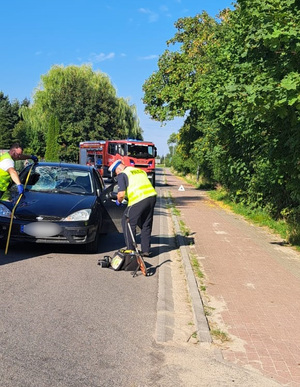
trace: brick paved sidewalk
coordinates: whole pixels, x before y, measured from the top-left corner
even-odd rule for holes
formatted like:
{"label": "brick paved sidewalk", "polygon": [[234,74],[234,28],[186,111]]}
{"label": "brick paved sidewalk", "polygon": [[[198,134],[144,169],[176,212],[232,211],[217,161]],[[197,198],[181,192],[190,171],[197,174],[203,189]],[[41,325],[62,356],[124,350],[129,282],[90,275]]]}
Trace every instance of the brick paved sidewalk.
{"label": "brick paved sidewalk", "polygon": [[[221,347],[224,359],[239,365],[258,370],[283,385],[300,386],[300,255],[291,248],[283,246],[279,238],[258,227],[251,225],[240,217],[218,206],[208,199],[204,191],[200,191],[171,174],[169,170],[165,170],[166,190],[170,192],[180,213],[180,217],[189,229],[195,242],[192,250],[196,254],[205,275],[206,289],[202,296],[204,304],[212,308],[212,317],[207,318],[229,336],[231,340]],[[179,189],[182,184],[184,191]]]}

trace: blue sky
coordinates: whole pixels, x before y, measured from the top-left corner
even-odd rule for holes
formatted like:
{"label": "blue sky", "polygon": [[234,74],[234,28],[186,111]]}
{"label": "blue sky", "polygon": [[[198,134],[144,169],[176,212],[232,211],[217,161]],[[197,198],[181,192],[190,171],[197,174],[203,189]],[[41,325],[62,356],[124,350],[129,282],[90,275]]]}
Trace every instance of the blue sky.
{"label": "blue sky", "polygon": [[60,0],[11,0],[1,2],[0,21],[1,25],[0,78],[0,90],[12,101],[17,98],[20,102],[25,98],[32,100],[32,96],[39,83],[41,75],[46,74],[53,65],[75,65],[90,64],[94,71],[98,70],[108,75],[119,97],[129,98],[130,104],[136,105],[145,140],[153,141],[157,145],[159,155],[164,155],[168,153],[167,141],[171,133],[177,132],[183,120],[176,119],[163,126],[144,113],[142,84],[157,68],[158,57],[167,49],[166,41],[175,35],[176,31],[174,24],[181,17],[194,16],[204,10],[215,17],[221,9],[232,6],[232,1],[228,0]]}

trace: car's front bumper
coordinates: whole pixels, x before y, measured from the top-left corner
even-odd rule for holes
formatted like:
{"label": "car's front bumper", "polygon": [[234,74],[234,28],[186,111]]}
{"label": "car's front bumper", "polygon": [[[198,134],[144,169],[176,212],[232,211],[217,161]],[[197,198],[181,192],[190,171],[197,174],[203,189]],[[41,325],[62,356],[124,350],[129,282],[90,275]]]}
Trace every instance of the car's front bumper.
{"label": "car's front bumper", "polygon": [[[62,244],[86,244],[94,241],[98,228],[97,224],[88,225],[83,222],[22,222],[14,219],[11,230],[10,241],[19,242],[45,243]],[[1,218],[0,223],[0,241],[7,240],[10,224],[10,219]]]}

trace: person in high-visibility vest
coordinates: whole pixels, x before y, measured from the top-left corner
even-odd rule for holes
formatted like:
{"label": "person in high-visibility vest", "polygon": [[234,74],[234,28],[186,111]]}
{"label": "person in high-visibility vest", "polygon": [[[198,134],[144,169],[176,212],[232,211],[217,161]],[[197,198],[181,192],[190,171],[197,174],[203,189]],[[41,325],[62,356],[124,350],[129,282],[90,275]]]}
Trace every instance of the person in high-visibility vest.
{"label": "person in high-visibility vest", "polygon": [[12,180],[17,186],[19,194],[21,194],[24,192],[24,188],[20,180],[18,173],[15,168],[14,162],[17,160],[21,160],[32,159],[35,163],[38,162],[38,158],[33,155],[27,155],[23,154],[23,148],[19,143],[15,143],[11,146],[9,151],[0,156],[0,198],[8,187],[11,181]]}
{"label": "person in high-visibility vest", "polygon": [[153,217],[157,194],[155,190],[147,176],[146,172],[138,168],[126,166],[123,164],[121,160],[117,160],[110,166],[109,171],[113,174],[117,174],[118,190],[116,204],[121,205],[126,196],[128,201],[128,205],[124,212],[122,220],[122,225],[126,246],[128,250],[134,250],[134,245],[126,223],[128,218],[135,239],[136,233],[136,227],[138,226],[141,230],[141,251],[144,257],[150,256],[151,236],[153,221]]}

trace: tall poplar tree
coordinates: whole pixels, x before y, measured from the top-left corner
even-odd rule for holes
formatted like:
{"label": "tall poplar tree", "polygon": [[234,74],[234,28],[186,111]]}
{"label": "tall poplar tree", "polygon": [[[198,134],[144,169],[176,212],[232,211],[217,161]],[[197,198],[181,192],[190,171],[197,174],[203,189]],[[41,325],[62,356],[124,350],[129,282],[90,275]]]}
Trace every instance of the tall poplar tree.
{"label": "tall poplar tree", "polygon": [[59,161],[59,145],[57,139],[58,141],[59,129],[59,123],[56,117],[52,116],[51,117],[49,121],[49,125],[46,142],[46,147],[45,160],[48,161]]}

